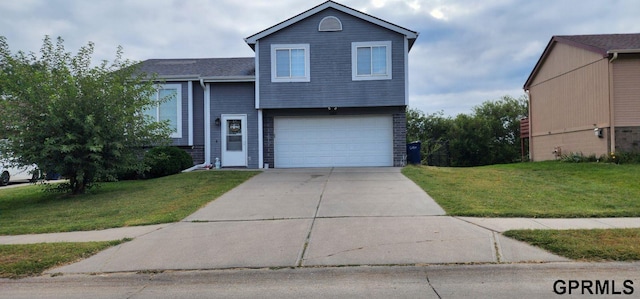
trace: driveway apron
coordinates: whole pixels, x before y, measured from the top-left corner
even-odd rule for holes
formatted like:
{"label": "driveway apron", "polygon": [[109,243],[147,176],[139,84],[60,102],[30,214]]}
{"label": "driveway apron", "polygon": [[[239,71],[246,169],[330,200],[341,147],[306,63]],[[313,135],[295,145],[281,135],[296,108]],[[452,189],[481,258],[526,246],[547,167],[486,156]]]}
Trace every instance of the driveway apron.
{"label": "driveway apron", "polygon": [[155,270],[215,269],[245,267],[280,267],[443,263],[549,261],[563,261],[564,259],[456,218],[444,216],[445,212],[420,188],[400,173],[400,168],[328,168],[324,169],[270,169],[252,178],[181,221],[102,252],[86,260],[48,271],[52,273],[90,273]]}

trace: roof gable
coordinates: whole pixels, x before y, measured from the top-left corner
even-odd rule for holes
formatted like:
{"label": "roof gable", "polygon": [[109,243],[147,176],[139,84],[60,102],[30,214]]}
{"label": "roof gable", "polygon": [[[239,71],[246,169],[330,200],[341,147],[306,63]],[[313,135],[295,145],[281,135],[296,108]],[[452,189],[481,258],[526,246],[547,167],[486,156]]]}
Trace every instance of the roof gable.
{"label": "roof gable", "polygon": [[246,38],[245,41],[253,50],[258,40],[294,24],[328,8],[332,8],[342,12],[364,20],[374,24],[406,36],[409,42],[409,50],[418,37],[418,33],[397,25],[388,22],[378,18],[361,12],[333,1],[327,1],[313,8],[282,22]]}
{"label": "roof gable", "polygon": [[556,43],[562,43],[596,53],[602,55],[603,59],[613,53],[640,53],[640,33],[634,33],[632,34],[608,34],[586,35],[567,35],[553,36],[550,40],[523,87],[526,91],[530,87],[535,77],[549,55]]}

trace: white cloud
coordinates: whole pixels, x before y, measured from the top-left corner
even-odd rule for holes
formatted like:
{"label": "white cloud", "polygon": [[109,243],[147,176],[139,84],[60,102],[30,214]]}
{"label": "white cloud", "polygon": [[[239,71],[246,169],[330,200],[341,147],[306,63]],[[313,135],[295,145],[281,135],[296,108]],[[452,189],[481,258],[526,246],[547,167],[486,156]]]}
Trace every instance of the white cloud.
{"label": "white cloud", "polygon": [[[410,54],[410,95],[412,106],[432,112],[443,110],[450,115],[469,112],[474,105],[509,94],[517,97],[522,94],[521,87],[552,35],[569,34],[640,32],[640,7],[635,0],[623,0],[604,2],[596,0],[530,1],[498,0],[336,0],[345,5],[421,33]],[[90,41],[96,42],[95,60],[112,60],[117,46],[122,44],[126,58],[132,59],[198,57],[246,57],[254,54],[242,39],[296,15],[325,1],[265,0],[247,1],[225,0],[191,0],[187,1],[167,0],[22,0],[18,1],[0,1],[0,35],[6,36],[12,50],[38,51],[44,34],[65,37],[67,50],[73,51]]]}

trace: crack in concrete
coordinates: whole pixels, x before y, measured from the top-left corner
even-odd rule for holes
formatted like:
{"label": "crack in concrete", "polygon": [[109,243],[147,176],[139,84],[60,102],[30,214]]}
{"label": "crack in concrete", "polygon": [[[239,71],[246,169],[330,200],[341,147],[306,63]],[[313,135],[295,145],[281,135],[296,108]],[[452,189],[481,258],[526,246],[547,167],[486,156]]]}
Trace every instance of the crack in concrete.
{"label": "crack in concrete", "polygon": [[428,274],[427,273],[426,278],[427,282],[429,286],[433,291],[439,299],[441,299],[442,298],[436,289],[430,281]]}

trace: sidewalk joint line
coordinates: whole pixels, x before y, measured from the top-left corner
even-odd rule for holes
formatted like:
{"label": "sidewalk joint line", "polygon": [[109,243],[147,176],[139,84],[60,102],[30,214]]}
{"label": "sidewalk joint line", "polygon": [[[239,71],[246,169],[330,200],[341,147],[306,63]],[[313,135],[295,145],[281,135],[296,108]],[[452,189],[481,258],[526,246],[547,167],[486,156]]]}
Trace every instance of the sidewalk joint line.
{"label": "sidewalk joint line", "polygon": [[302,264],[309,244],[312,231],[316,220],[318,215],[319,208],[323,198],[324,194],[325,191],[330,178],[335,168],[331,168],[324,183],[318,202],[307,236],[304,243],[302,251],[300,255],[296,264],[297,267],[302,267]]}
{"label": "sidewalk joint line", "polygon": [[492,236],[494,248],[496,256],[496,262],[498,263],[502,263],[502,253],[501,248],[497,234],[499,233],[495,232],[492,232]]}

